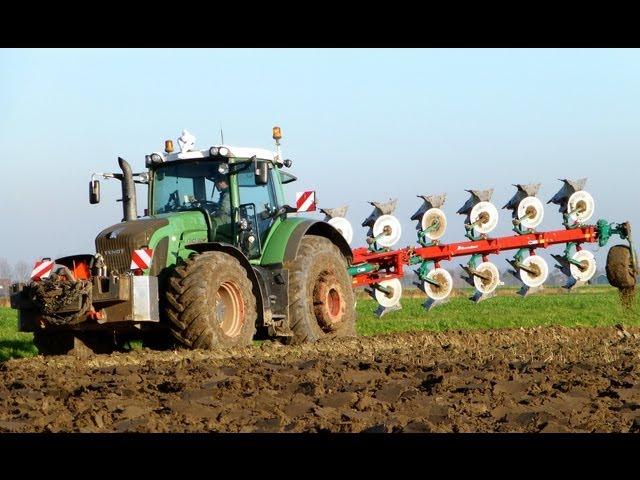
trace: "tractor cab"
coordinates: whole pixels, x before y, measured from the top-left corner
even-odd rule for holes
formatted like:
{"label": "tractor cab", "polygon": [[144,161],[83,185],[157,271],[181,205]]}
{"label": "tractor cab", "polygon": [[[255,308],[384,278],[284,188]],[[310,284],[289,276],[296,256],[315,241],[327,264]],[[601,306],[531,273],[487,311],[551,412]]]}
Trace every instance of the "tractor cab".
{"label": "tractor cab", "polygon": [[295,180],[295,176],[279,171],[284,166],[291,166],[291,160],[281,161],[279,148],[280,130],[276,126],[273,137],[276,141],[277,151],[273,152],[265,149],[215,145],[205,150],[194,149],[195,138],[184,130],[178,142],[182,151],[174,153],[172,141],[165,141],[165,153],[155,152],[145,158],[149,172],[149,214],[153,217],[176,212],[198,210],[206,216],[209,230],[208,240],[232,244],[238,248],[250,259],[259,258],[268,233],[281,216],[292,211],[285,203],[282,185]]}
{"label": "tractor cab", "polygon": [[[272,135],[276,142],[276,152],[259,148],[234,147],[229,145],[215,145],[203,150],[195,149],[195,137],[184,129],[178,141],[180,152],[174,152],[173,142],[169,139],[165,143],[164,152],[155,152],[145,157],[148,172],[132,175],[134,182],[148,184],[148,206],[146,212],[150,218],[169,218],[181,213],[197,211],[204,215],[207,228],[206,238],[198,238],[204,242],[220,242],[231,244],[240,250],[251,260],[260,258],[269,231],[279,220],[295,210],[285,204],[283,184],[294,182],[297,178],[281,169],[292,165],[290,160],[281,161],[280,144],[281,132],[276,126]],[[95,176],[120,179],[123,183],[123,198],[125,202],[125,221],[138,219],[137,213],[127,216],[126,200],[130,198],[135,205],[135,189],[131,188],[129,193],[125,192],[126,174],[95,174],[91,186],[92,193],[100,188]],[[97,203],[94,198],[92,194],[91,203]]]}
{"label": "tractor cab", "polygon": [[[230,243],[244,251],[247,256],[252,257],[259,256],[261,244],[284,204],[284,198],[281,181],[275,170],[273,160],[262,158],[258,160],[256,153],[250,157],[224,157],[219,154],[201,158],[183,159],[163,162],[150,167],[149,199],[149,213],[151,217],[196,210],[205,214],[210,231],[209,240]],[[226,151],[231,152],[231,148],[221,147]]]}

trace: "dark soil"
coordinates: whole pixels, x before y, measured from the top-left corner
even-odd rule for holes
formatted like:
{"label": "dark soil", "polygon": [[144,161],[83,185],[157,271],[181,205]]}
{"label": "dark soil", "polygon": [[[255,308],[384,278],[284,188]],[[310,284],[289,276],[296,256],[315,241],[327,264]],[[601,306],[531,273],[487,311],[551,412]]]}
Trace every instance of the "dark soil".
{"label": "dark soil", "polygon": [[217,352],[191,351],[168,352],[138,351],[126,354],[99,355],[84,361],[73,357],[38,357],[0,363],[0,432],[210,432],[564,432],[640,432],[640,329],[617,328],[551,328],[435,333],[410,333],[330,341],[293,347],[272,343]]}

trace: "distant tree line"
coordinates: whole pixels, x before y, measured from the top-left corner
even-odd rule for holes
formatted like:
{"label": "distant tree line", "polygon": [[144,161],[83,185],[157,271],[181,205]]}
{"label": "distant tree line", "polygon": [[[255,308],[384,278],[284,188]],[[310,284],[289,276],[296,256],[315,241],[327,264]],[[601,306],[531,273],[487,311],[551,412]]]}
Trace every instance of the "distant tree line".
{"label": "distant tree line", "polygon": [[23,260],[18,260],[13,266],[5,257],[0,257],[0,280],[8,280],[12,282],[26,282],[29,280],[33,265],[29,264]]}

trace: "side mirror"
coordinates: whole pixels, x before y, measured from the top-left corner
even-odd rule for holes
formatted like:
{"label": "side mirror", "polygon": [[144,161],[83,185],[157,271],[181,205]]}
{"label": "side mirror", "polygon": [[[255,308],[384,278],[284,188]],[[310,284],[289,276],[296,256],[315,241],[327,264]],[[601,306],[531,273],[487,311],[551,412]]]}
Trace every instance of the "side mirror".
{"label": "side mirror", "polygon": [[97,180],[92,180],[91,182],[90,180],[89,191],[89,196],[90,204],[98,204],[100,201],[100,182]]}
{"label": "side mirror", "polygon": [[255,166],[255,181],[256,185],[266,185],[268,182],[269,162],[263,161],[256,161]]}

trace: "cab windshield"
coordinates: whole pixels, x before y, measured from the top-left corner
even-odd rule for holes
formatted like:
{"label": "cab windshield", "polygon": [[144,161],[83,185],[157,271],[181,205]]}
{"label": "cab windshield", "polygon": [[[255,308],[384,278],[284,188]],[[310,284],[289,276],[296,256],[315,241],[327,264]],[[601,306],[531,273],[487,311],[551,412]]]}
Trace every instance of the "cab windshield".
{"label": "cab windshield", "polygon": [[155,172],[153,182],[152,209],[154,214],[166,213],[198,208],[205,208],[211,215],[221,216],[221,223],[229,223],[230,217],[229,178],[227,174],[219,174],[218,168],[222,162],[207,160],[188,162],[179,162],[165,165],[158,168]]}

